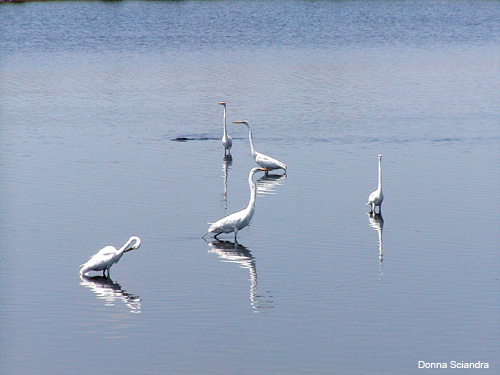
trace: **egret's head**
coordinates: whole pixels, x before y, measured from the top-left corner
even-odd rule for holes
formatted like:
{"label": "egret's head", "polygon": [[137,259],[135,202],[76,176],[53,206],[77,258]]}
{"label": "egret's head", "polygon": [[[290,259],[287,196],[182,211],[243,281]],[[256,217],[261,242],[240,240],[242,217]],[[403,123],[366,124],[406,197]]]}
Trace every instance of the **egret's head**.
{"label": "egret's head", "polygon": [[380,160],[382,158],[382,154],[380,154],[378,156]]}
{"label": "egret's head", "polygon": [[244,121],[235,121],[232,123],[239,124],[243,124],[247,126],[248,128],[249,126],[249,124],[247,120],[242,120]]}
{"label": "egret's head", "polygon": [[124,252],[128,252],[129,251],[134,250],[140,247],[141,242],[140,238],[136,236],[133,236],[129,238],[128,244]]}
{"label": "egret's head", "polygon": [[219,102],[218,105],[222,105],[224,106],[227,104],[224,102]]}

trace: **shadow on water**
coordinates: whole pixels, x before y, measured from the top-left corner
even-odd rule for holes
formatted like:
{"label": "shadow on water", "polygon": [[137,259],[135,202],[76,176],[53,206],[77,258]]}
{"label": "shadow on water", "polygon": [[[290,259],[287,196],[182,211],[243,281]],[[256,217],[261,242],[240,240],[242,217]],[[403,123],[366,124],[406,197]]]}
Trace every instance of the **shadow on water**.
{"label": "shadow on water", "polygon": [[116,300],[120,300],[129,308],[131,313],[141,313],[141,298],[135,295],[129,293],[121,287],[121,285],[113,281],[111,278],[102,276],[91,276],[80,275],[81,281],[80,285],[87,287],[97,296],[97,299],[105,301],[105,306],[114,306]]}
{"label": "shadow on water", "polygon": [[255,312],[261,313],[273,308],[273,303],[272,296],[269,295],[269,291],[262,294],[257,294],[257,274],[256,261],[249,250],[243,245],[229,241],[214,241],[212,242],[207,242],[210,249],[209,253],[217,254],[220,259],[224,262],[235,263],[249,271],[250,279],[250,303]]}
{"label": "shadow on water", "polygon": [[383,274],[383,242],[382,235],[384,223],[384,220],[381,214],[367,213],[370,227],[374,230],[378,232],[378,238],[379,260],[379,264],[380,276],[384,275]]}

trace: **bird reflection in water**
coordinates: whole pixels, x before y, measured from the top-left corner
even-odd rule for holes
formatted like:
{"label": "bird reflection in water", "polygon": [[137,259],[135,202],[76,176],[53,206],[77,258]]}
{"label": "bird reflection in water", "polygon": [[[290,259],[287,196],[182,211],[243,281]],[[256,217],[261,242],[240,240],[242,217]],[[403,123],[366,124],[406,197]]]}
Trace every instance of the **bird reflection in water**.
{"label": "bird reflection in water", "polygon": [[121,285],[113,281],[111,278],[102,276],[92,276],[80,275],[82,282],[79,284],[92,290],[96,295],[98,299],[105,301],[105,306],[114,306],[116,300],[120,300],[129,308],[131,313],[141,313],[141,298],[129,293],[122,289]]}
{"label": "bird reflection in water", "polygon": [[380,273],[381,277],[383,274],[382,270],[383,266],[383,244],[382,235],[384,223],[384,220],[381,214],[376,214],[373,212],[369,213],[367,213],[367,214],[369,218],[369,224],[374,230],[378,232],[378,236],[379,240],[378,239],[379,253],[379,260]]}
{"label": "bird reflection in water", "polygon": [[274,307],[272,297],[268,295],[268,291],[264,296],[257,293],[257,275],[256,262],[250,251],[243,245],[229,241],[214,241],[212,242],[207,242],[210,248],[209,252],[212,253],[217,254],[223,262],[236,263],[242,268],[248,269],[250,276],[250,303],[255,312],[261,313]]}
{"label": "bird reflection in water", "polygon": [[223,183],[224,187],[223,194],[224,209],[224,213],[226,213],[227,209],[227,197],[228,189],[227,191],[228,177],[228,171],[229,171],[232,164],[232,156],[233,155],[229,154],[228,155],[224,155],[222,166],[223,176]]}
{"label": "bird reflection in water", "polygon": [[276,193],[276,187],[282,185],[287,176],[286,174],[269,174],[263,176],[256,181],[257,191],[258,196],[272,195]]}

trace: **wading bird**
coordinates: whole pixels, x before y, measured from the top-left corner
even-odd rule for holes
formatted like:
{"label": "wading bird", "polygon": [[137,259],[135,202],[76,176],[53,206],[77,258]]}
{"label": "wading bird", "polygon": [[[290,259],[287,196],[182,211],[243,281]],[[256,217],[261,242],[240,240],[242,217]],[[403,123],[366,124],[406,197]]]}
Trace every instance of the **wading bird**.
{"label": "wading bird", "polygon": [[381,162],[382,156],[380,153],[378,156],[379,160],[378,165],[378,185],[377,190],[373,191],[369,196],[368,201],[365,205],[371,205],[371,208],[370,213],[376,213],[375,209],[378,205],[379,209],[379,215],[381,212],[381,206],[384,198],[382,190],[382,179]]}
{"label": "wading bird", "polygon": [[251,220],[255,210],[256,194],[256,186],[253,182],[253,177],[256,172],[261,171],[269,171],[266,169],[255,167],[249,172],[248,181],[250,189],[250,197],[248,205],[246,208],[235,213],[229,215],[211,224],[206,233],[201,237],[204,238],[209,233],[214,233],[214,238],[219,239],[216,237],[222,233],[229,233],[234,232],[234,239],[236,243],[238,231],[247,226]]}
{"label": "wading bird", "polygon": [[249,133],[249,138],[252,156],[253,156],[257,164],[263,168],[269,170],[282,169],[286,172],[287,166],[280,161],[262,153],[256,151],[254,147],[253,140],[252,132],[250,127],[248,121],[237,121],[232,123],[243,124],[247,126]]}
{"label": "wading bird", "polygon": [[224,151],[225,155],[227,154],[231,154],[230,150],[232,146],[232,138],[227,134],[226,121],[226,103],[224,102],[219,102],[218,104],[223,106],[223,135],[221,139],[222,143],[224,147]]}
{"label": "wading bird", "polygon": [[132,236],[118,251],[115,247],[111,246],[107,246],[102,249],[97,253],[91,257],[88,261],[80,266],[80,275],[84,275],[90,271],[103,271],[103,276],[106,276],[106,269],[109,277],[109,271],[112,265],[116,263],[120,260],[124,253],[135,249],[139,248],[141,242],[140,238],[136,236]]}

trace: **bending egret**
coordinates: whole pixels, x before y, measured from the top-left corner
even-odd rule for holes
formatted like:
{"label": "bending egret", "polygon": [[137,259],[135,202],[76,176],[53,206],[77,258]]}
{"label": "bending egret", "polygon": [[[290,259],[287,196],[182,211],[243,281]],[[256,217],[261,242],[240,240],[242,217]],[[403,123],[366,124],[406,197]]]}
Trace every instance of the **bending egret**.
{"label": "bending egret", "polygon": [[80,275],[84,275],[90,271],[103,271],[103,276],[106,276],[106,269],[108,272],[108,278],[109,276],[109,271],[112,265],[116,263],[120,260],[124,253],[135,249],[139,248],[141,242],[140,238],[136,236],[132,236],[120,249],[116,250],[116,248],[112,246],[107,246],[102,249],[97,253],[91,257],[88,261],[80,266]]}
{"label": "bending egret", "polygon": [[249,139],[251,148],[251,152],[257,164],[263,168],[269,170],[282,169],[286,172],[287,166],[280,161],[262,153],[256,151],[254,147],[253,140],[252,132],[250,127],[248,121],[237,121],[232,123],[244,124],[247,126],[249,133]]}
{"label": "bending egret", "polygon": [[232,146],[232,138],[227,134],[226,123],[226,103],[224,102],[219,102],[218,104],[223,106],[224,111],[223,114],[223,135],[221,139],[222,143],[224,147],[224,150],[225,156],[227,152],[230,156],[230,150]]}
{"label": "bending egret", "polygon": [[250,189],[250,197],[248,205],[246,208],[235,213],[229,215],[211,224],[206,233],[201,237],[204,238],[209,233],[215,233],[214,238],[219,239],[216,237],[222,233],[229,233],[234,232],[234,238],[236,243],[238,231],[247,226],[251,220],[255,210],[256,194],[256,186],[253,182],[253,177],[256,172],[261,171],[267,171],[269,170],[255,167],[249,172],[248,181]]}
{"label": "bending egret", "polygon": [[379,160],[378,167],[378,185],[377,190],[373,191],[369,196],[368,201],[365,205],[371,205],[371,208],[370,213],[375,213],[375,209],[378,205],[379,209],[379,215],[381,212],[381,206],[384,198],[382,190],[382,181],[381,160],[382,156],[380,153],[378,156]]}

